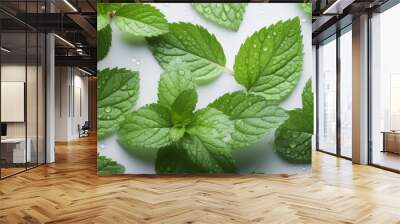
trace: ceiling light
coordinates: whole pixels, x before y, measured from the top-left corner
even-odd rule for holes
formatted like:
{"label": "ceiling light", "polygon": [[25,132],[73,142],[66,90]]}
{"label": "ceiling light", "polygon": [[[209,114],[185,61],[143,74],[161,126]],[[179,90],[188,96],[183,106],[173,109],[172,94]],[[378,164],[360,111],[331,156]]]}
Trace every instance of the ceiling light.
{"label": "ceiling light", "polygon": [[65,4],[67,4],[74,12],[78,12],[78,11],[68,0],[64,0]]}
{"label": "ceiling light", "polygon": [[0,48],[2,52],[3,51],[7,53],[10,53],[12,51],[6,48],[2,47]]}
{"label": "ceiling light", "polygon": [[353,3],[356,0],[337,0],[331,4],[327,9],[326,8],[322,14],[326,15],[327,14],[342,14],[344,9]]}
{"label": "ceiling light", "polygon": [[93,75],[87,71],[82,69],[78,67],[78,71],[79,70],[84,73],[90,76]]}
{"label": "ceiling light", "polygon": [[75,48],[75,45],[74,45],[70,42],[60,36],[56,34],[53,35],[65,43],[73,48]]}
{"label": "ceiling light", "polygon": [[322,14],[326,14],[331,13],[331,12],[334,8],[335,10],[337,6],[340,1],[341,0],[337,0],[332,4],[325,10],[324,11]]}

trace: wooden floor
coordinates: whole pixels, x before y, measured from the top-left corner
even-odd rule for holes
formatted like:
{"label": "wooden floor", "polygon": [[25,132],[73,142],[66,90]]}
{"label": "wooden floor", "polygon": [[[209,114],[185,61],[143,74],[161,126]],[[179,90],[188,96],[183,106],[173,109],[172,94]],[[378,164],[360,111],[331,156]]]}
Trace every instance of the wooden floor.
{"label": "wooden floor", "polygon": [[231,177],[168,177],[160,178],[127,176],[107,177],[96,176],[96,139],[92,137],[81,141],[57,145],[57,163],[40,167],[4,180],[0,181],[0,223],[119,223],[166,223],[170,224],[185,223],[211,223],[215,224],[234,223],[366,223],[380,224],[400,223],[400,175],[372,167],[353,165],[348,161],[317,152],[313,156],[313,174],[309,176],[253,176]]}

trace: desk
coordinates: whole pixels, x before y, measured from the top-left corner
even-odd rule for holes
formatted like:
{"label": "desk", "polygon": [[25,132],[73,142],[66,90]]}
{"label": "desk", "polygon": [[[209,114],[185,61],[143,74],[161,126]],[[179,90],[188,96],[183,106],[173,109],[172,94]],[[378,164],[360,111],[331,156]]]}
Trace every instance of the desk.
{"label": "desk", "polygon": [[1,139],[2,154],[2,159],[6,159],[6,163],[20,163],[31,162],[31,140],[29,137],[27,140],[28,143],[26,149],[26,153],[25,150],[25,138],[4,138],[6,139]]}
{"label": "desk", "polygon": [[400,133],[399,131],[393,132],[395,131],[384,131],[383,134],[383,151],[381,152],[390,152],[398,154],[400,154]]}

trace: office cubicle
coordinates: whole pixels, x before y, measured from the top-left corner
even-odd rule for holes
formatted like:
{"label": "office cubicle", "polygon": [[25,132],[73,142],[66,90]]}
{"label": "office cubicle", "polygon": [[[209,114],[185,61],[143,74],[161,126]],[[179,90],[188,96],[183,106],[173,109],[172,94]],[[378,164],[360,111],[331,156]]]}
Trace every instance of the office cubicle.
{"label": "office cubicle", "polygon": [[0,179],[5,178],[45,163],[45,56],[45,34],[23,22],[26,13],[38,13],[44,10],[44,1],[0,1],[0,45],[1,49],[0,64],[0,112],[0,119],[2,128],[2,135],[0,147]]}

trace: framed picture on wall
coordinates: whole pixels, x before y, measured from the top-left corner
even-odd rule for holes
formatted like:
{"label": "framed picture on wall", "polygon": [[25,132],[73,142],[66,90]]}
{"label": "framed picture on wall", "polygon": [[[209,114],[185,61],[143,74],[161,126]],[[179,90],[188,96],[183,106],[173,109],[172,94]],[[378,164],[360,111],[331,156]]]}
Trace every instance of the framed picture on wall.
{"label": "framed picture on wall", "polygon": [[244,174],[305,173],[310,172],[313,128],[313,96],[311,76],[313,70],[311,66],[311,5],[294,3],[130,3],[97,3],[98,29],[97,45],[98,53],[98,115],[98,174]]}

